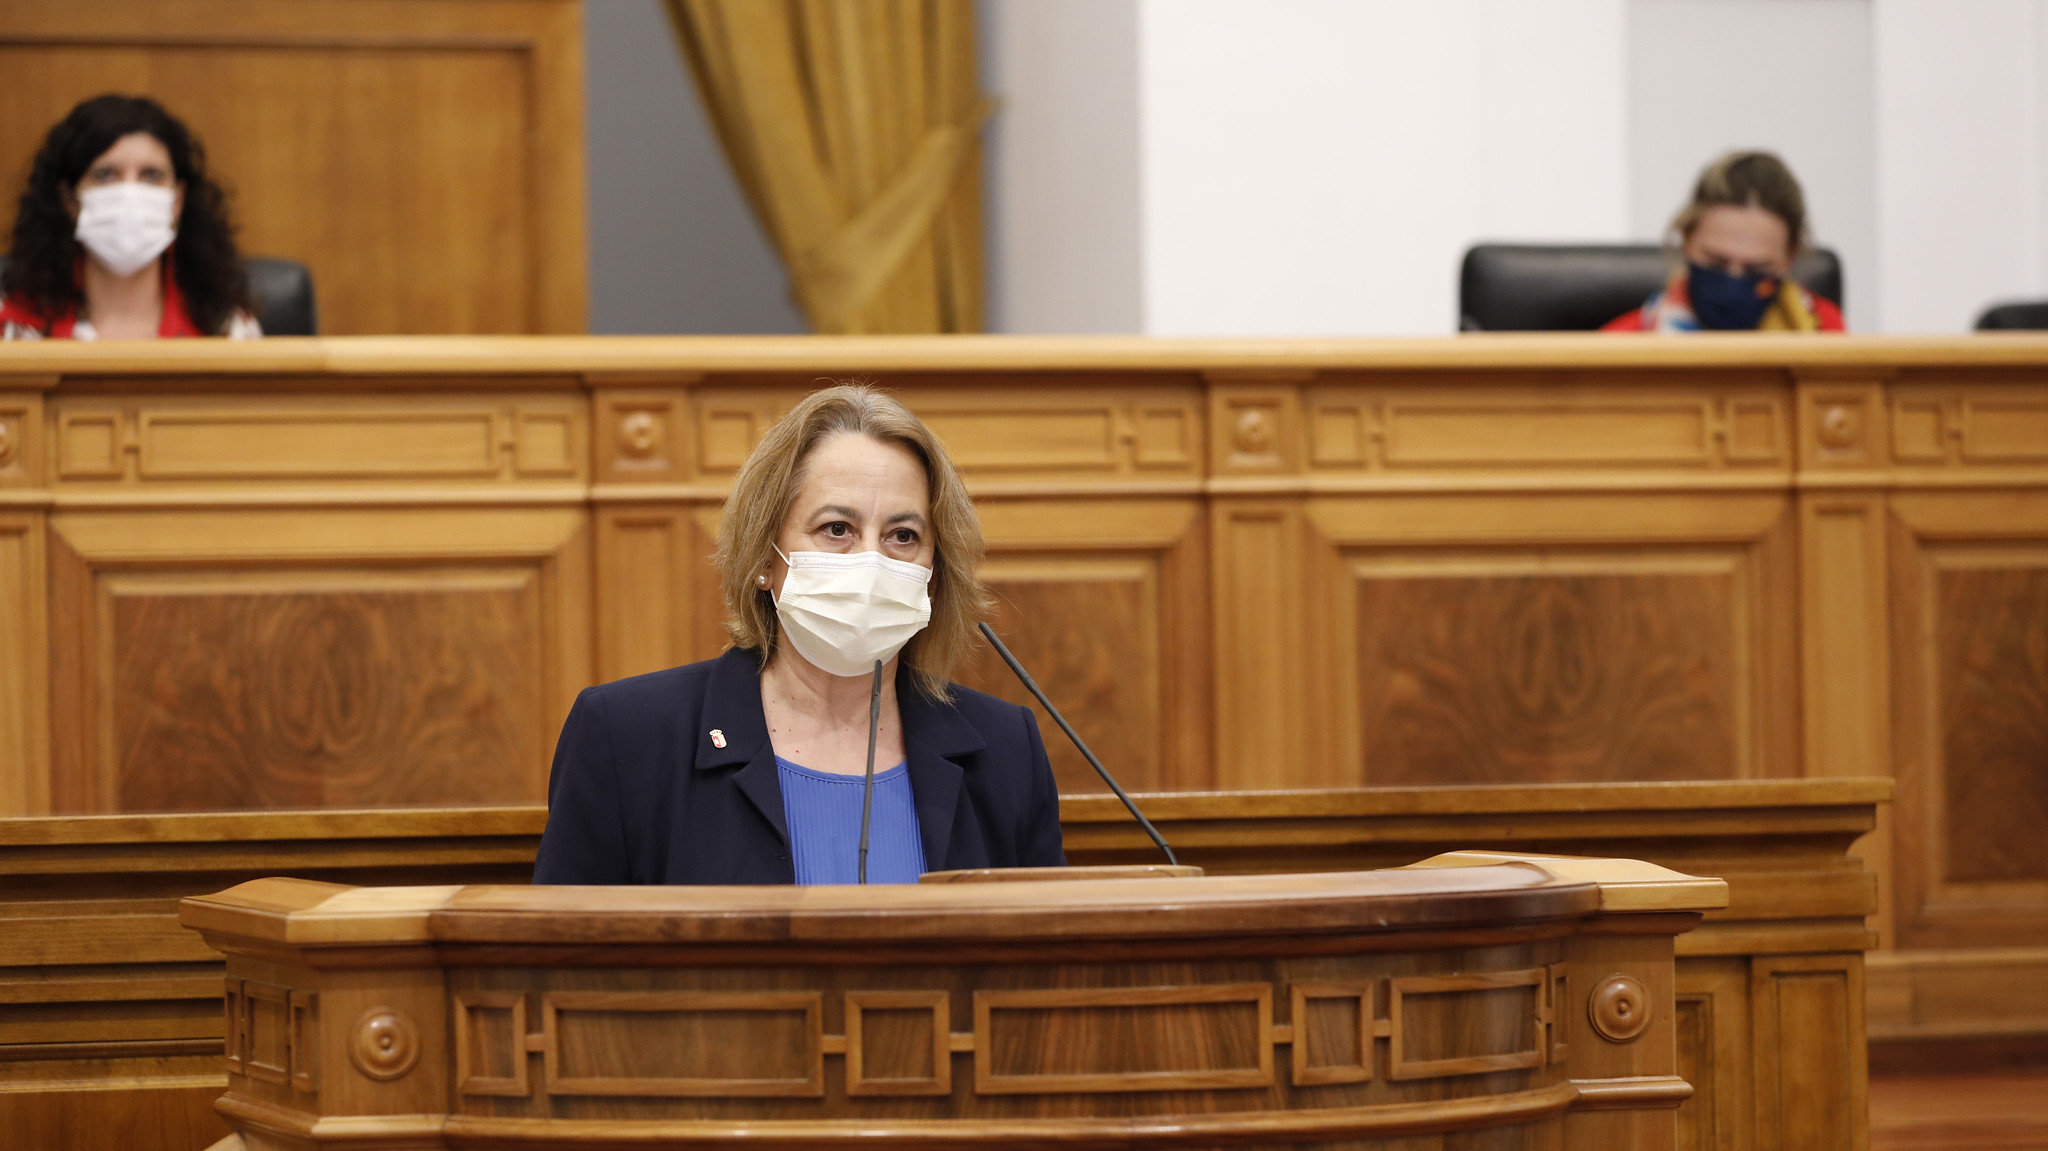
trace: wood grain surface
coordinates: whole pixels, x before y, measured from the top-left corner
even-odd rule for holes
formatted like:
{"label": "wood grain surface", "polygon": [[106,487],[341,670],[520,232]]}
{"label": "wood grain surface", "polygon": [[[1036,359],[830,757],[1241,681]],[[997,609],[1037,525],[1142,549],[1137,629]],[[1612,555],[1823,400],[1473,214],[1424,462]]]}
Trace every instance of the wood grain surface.
{"label": "wood grain surface", "polygon": [[2009,567],[1952,569],[1939,573],[1937,629],[1940,640],[1943,811],[1946,851],[1942,864],[1946,880],[1955,883],[2048,883],[2048,760],[2048,564],[2028,563]]}
{"label": "wood grain surface", "polygon": [[[24,756],[0,760],[0,795],[24,810],[113,811],[119,804],[112,669],[123,659],[99,597],[121,581],[224,565],[240,571],[462,563],[537,567],[542,615],[538,727],[550,732],[582,684],[712,654],[721,641],[704,555],[735,468],[774,416],[819,379],[869,372],[926,414],[956,448],[991,540],[990,576],[1020,610],[1002,623],[1027,651],[1054,699],[1145,788],[1261,790],[1392,781],[1896,776],[1902,801],[1855,848],[1880,878],[1872,924],[1805,923],[1803,938],[1849,946],[1869,929],[1904,950],[1872,980],[1873,1027],[1890,1041],[2040,1026],[2048,886],[2022,814],[2035,808],[2032,587],[2018,573],[2047,569],[2047,339],[2014,337],[1625,341],[1529,336],[1401,340],[346,338],[233,349],[218,346],[17,348],[0,371],[0,419],[32,430],[0,475],[17,565],[41,566],[45,607],[22,602],[0,636],[22,683],[48,683],[49,698],[0,709],[39,732],[0,731]],[[1331,827],[1294,848],[1340,865],[1396,849]],[[1150,852],[1100,829],[1072,829],[1122,863]],[[1681,945],[1750,948],[1731,919]],[[1210,848],[1241,868],[1276,850],[1240,840]],[[1827,872],[1799,890],[1824,903],[1851,879]],[[1553,812],[1540,834],[1569,840],[1571,815]],[[983,663],[974,681],[1013,691]]]}
{"label": "wood grain surface", "polygon": [[[1490,1128],[1499,1147],[1672,1147],[1685,1084],[1674,1076],[1672,934],[1717,900],[1696,878],[1669,872],[1666,911],[1603,911],[1605,876],[1636,888],[1647,866],[1630,861],[1554,861],[1577,872],[1561,880],[1542,856],[1496,863],[1373,873],[812,889],[335,888],[264,879],[184,902],[184,919],[226,950],[244,1057],[230,1068],[222,1112],[252,1138],[298,1137],[319,1146],[411,1096],[448,1099],[446,1110],[405,1120],[415,1141],[619,1143],[683,1139],[787,1148],[874,1142],[999,1147],[1123,1141],[1164,1148],[1246,1142],[1285,1145]],[[1308,1021],[1291,1016],[1297,987],[1324,993],[1335,983],[1359,987],[1361,1077],[1294,1083],[1279,1048],[1310,1040]],[[540,1031],[438,1035],[451,1017],[427,990],[440,984],[463,1002],[524,1004]],[[1125,926],[1114,947],[1073,948],[1078,935],[1039,914],[1114,909]],[[472,1065],[529,1070],[494,1076],[490,1091],[446,1093],[446,1066],[414,1056],[452,1045]],[[1648,1024],[1620,1039],[1596,1036],[1601,988],[1621,980],[1637,992],[1630,1009]],[[358,1020],[352,1039],[293,1031],[293,1016],[264,1003],[303,1004],[323,1020]],[[380,924],[369,908],[426,907],[431,953],[409,923]],[[1590,900],[1506,910],[1486,902],[1541,893]],[[871,1067],[894,1068],[901,1091],[853,1091]],[[698,941],[755,940],[746,958],[695,945]],[[871,1031],[859,1016],[895,1009],[900,1026]],[[983,946],[933,948],[934,929]],[[616,939],[598,964],[587,944]]]}
{"label": "wood grain surface", "polygon": [[1701,575],[1445,575],[1358,580],[1358,673],[1366,777],[1379,785],[1724,778],[1735,773],[1733,616],[1727,579]]}
{"label": "wood grain surface", "polygon": [[551,733],[542,729],[542,611],[532,575],[468,587],[401,589],[268,592],[258,586],[222,594],[131,586],[113,594],[113,712],[118,808],[128,810],[201,810],[456,804],[541,798],[536,774],[524,766],[546,756]]}

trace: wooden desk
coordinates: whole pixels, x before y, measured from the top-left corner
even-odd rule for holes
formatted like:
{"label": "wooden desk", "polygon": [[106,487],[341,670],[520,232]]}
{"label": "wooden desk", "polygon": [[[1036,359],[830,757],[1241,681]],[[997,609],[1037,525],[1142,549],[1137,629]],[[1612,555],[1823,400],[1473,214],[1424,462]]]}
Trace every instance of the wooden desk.
{"label": "wooden desk", "polygon": [[1445,855],[1399,872],[837,888],[348,887],[271,878],[183,901],[180,920],[227,954],[228,1087],[219,1110],[257,1146],[629,1147],[664,1142],[781,1149],[871,1145],[993,1148],[1395,1145],[1394,1138],[1486,1129],[1489,1147],[1646,1151],[1676,1148],[1675,1107],[1692,1093],[1677,1071],[1671,940],[1727,898],[1726,885],[1627,860]]}
{"label": "wooden desk", "polygon": [[[2047,775],[2048,723],[2038,690],[2048,626],[2048,339],[1482,337],[1376,341],[1164,341],[1129,339],[349,339],[222,345],[0,349],[0,812],[50,812],[538,802],[557,724],[581,685],[711,655],[723,640],[705,558],[732,473],[767,421],[822,377],[870,373],[927,416],[963,464],[988,530],[1000,627],[1094,745],[1140,791],[1893,775],[1901,814],[1861,847],[1882,881],[1877,929],[1890,947],[1873,1025],[1890,1037],[2018,1029],[2048,1035]],[[965,670],[970,684],[1022,699],[1002,669],[989,659]],[[1069,792],[1098,786],[1056,739],[1055,766]]]}
{"label": "wooden desk", "polygon": [[[1730,901],[1677,941],[1678,1072],[1698,1089],[1677,1115],[1688,1146],[1728,1151],[1793,1146],[1846,1114],[1860,1124],[1866,1080],[1860,1004],[1875,878],[1848,847],[1872,827],[1889,784],[1879,779],[1586,787],[1574,785],[1139,797],[1185,859],[1219,875],[1389,868],[1460,847],[1642,858],[1691,874],[1725,877]],[[227,1083],[221,1072],[220,957],[175,923],[177,899],[277,873],[351,885],[517,883],[527,878],[544,817],[541,808],[0,819],[0,1130],[71,1134],[84,1145],[119,1137],[128,1151],[190,1151],[223,1132],[210,1108]],[[1110,797],[1068,797],[1061,808],[1070,859],[1085,864],[1151,862],[1151,848]]]}

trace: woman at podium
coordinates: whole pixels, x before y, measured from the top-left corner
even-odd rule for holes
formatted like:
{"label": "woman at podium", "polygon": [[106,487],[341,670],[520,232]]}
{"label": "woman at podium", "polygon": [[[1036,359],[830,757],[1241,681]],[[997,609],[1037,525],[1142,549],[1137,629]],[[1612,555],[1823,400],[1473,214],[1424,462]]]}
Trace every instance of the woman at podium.
{"label": "woman at podium", "polygon": [[577,698],[557,744],[536,884],[724,884],[912,882],[925,870],[1064,864],[1055,783],[1032,711],[948,682],[989,605],[976,573],[984,551],[982,532],[964,486],[938,439],[899,402],[863,385],[842,385],[813,393],[770,430],[742,467],[726,504],[716,555],[732,647],[716,659],[588,688]]}

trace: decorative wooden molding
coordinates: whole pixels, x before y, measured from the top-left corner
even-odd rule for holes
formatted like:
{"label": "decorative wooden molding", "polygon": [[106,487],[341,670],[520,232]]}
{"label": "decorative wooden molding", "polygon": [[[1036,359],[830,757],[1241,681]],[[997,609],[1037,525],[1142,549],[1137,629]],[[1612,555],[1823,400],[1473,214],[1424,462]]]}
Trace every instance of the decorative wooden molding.
{"label": "decorative wooden molding", "polygon": [[[1542,1066],[1550,1058],[1543,1015],[1550,975],[1548,967],[1470,975],[1401,977],[1388,980],[1388,1018],[1391,1023],[1388,1078],[1395,1081],[1481,1074]],[[1442,1003],[1457,997],[1492,994],[1526,987],[1528,999],[1526,1014],[1533,1039],[1530,1048],[1503,1052],[1457,1053],[1421,1059],[1411,1057],[1418,1033],[1406,1014],[1411,999],[1426,998]],[[1435,1029],[1442,1034],[1457,1035],[1461,1029],[1447,1027]]]}
{"label": "decorative wooden molding", "polygon": [[[952,1090],[951,995],[944,991],[848,991],[843,998],[845,1024],[846,1092],[851,1096],[950,1095]],[[931,1074],[922,1076],[877,1074],[878,1069],[868,1047],[868,1013],[929,1014],[925,1021],[930,1033],[924,1045],[912,1040],[907,1046],[899,1045],[899,1055],[921,1050],[929,1053]]]}
{"label": "decorative wooden molding", "polygon": [[[1272,987],[1264,983],[1140,988],[1087,988],[974,992],[975,1092],[983,1094],[1155,1092],[1267,1086],[1274,1082]],[[1000,1013],[1039,1013],[1050,1028],[1061,1011],[1119,1010],[1141,1015],[1151,1010],[1193,1006],[1196,1030],[1169,1044],[1162,1031],[1153,1053],[1162,1059],[1212,1056],[1233,1047],[1253,1061],[1249,1064],[1175,1067],[1136,1071],[1085,1065],[1090,1052],[1063,1049],[1056,1044],[1035,1048],[1037,1057],[1060,1059],[1063,1070],[1019,1070],[999,1062],[999,1052],[1006,1050],[997,1024]],[[1250,1005],[1250,1019],[1234,1026],[1222,1017],[1227,1005]]]}
{"label": "decorative wooden molding", "polygon": [[[1374,1077],[1375,1039],[1392,1035],[1392,1025],[1389,1019],[1376,1017],[1374,995],[1377,980],[1346,983],[1293,983],[1289,985],[1290,1011],[1291,1082],[1297,1086],[1313,1086],[1371,1081]],[[1337,1041],[1340,1037],[1335,1031],[1322,1031],[1312,1026],[1311,1005],[1326,1002],[1346,1004],[1353,1017],[1345,1039],[1356,1046],[1351,1061],[1321,1058],[1321,1041]]]}
{"label": "decorative wooden molding", "polygon": [[1614,974],[1604,978],[1596,985],[1588,999],[1588,1015],[1594,1030],[1611,1043],[1629,1043],[1639,1038],[1651,1023],[1654,1013],[1654,1001],[1640,980],[1625,974]]}
{"label": "decorative wooden molding", "polygon": [[241,1061],[244,1073],[251,1079],[279,1085],[289,1085],[292,1068],[290,1045],[292,1033],[290,1005],[290,988],[249,980],[243,982],[241,990],[245,1026]]}
{"label": "decorative wooden molding", "polygon": [[318,993],[292,989],[289,995],[288,1051],[289,1081],[294,1091],[309,1093],[319,1090],[320,1019]]}
{"label": "decorative wooden molding", "polygon": [[404,1077],[418,1062],[421,1046],[419,1026],[404,1012],[384,1005],[366,1010],[357,1021],[348,1038],[350,1061],[359,1072],[372,1080],[389,1081]]}
{"label": "decorative wooden molding", "polygon": [[[553,1096],[760,1097],[818,1097],[824,1094],[823,1064],[822,995],[817,992],[556,992],[541,995],[543,1064],[546,1093]],[[695,1015],[795,1016],[803,1046],[786,1052],[795,1058],[794,1074],[785,1076],[726,1076],[707,1072],[730,1061],[724,1057],[700,1059],[706,1073],[683,1075],[639,1074],[580,1074],[579,1059],[591,1053],[565,1047],[564,1018],[582,1012],[663,1014],[680,1021]],[[648,1053],[627,1049],[607,1049],[604,1057],[629,1070]]]}
{"label": "decorative wooden molding", "polygon": [[[532,1094],[527,1057],[532,1039],[543,1038],[527,1034],[526,994],[519,992],[468,992],[451,994],[454,1013],[455,1081],[457,1093],[467,1095],[528,1097]],[[486,1012],[505,1014],[505,1044],[496,1051],[491,1050],[491,1040],[484,1032],[479,1018]],[[510,1069],[510,1075],[488,1075],[480,1072],[501,1062]]]}

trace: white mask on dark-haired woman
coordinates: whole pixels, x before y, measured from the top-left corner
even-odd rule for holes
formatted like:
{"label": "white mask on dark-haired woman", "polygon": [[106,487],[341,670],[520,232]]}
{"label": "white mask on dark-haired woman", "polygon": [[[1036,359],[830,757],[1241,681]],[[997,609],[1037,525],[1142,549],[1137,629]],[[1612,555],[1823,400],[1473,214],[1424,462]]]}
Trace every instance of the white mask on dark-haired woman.
{"label": "white mask on dark-haired woman", "polygon": [[75,234],[77,239],[99,262],[119,276],[129,276],[153,263],[175,241],[175,191],[171,188],[134,181],[123,181],[82,189],[79,194],[80,209]]}
{"label": "white mask on dark-haired woman", "polygon": [[931,618],[931,603],[927,587],[932,570],[915,563],[888,558],[877,552],[836,553],[797,551],[783,557],[789,569],[775,603],[784,633],[803,658],[830,674],[847,677],[871,675],[876,662],[892,659]]}

